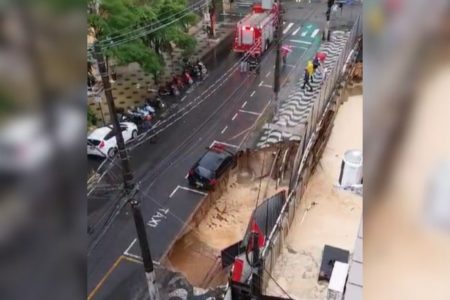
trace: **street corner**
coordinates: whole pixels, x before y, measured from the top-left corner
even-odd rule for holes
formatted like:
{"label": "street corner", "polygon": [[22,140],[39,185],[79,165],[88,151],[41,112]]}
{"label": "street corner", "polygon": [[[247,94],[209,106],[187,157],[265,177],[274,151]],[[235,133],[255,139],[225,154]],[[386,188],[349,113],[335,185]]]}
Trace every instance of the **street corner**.
{"label": "street corner", "polygon": [[137,259],[120,255],[97,285],[88,295],[88,300],[116,300],[130,299],[136,297],[136,290],[140,287],[145,286],[145,277],[142,271],[142,262]]}

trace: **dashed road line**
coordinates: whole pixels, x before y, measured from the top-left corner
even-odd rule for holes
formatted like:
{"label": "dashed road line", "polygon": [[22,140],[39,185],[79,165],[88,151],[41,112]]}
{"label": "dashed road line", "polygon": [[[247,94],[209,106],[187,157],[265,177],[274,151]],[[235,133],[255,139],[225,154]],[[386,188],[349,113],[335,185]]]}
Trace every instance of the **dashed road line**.
{"label": "dashed road line", "polygon": [[239,113],[235,113],[235,114],[232,119],[232,121],[234,121],[238,114]]}
{"label": "dashed road line", "polygon": [[179,186],[177,186],[172,192],[169,196],[169,198],[172,198],[175,193],[176,193],[179,188]]}
{"label": "dashed road line", "polygon": [[295,23],[289,23],[285,29],[283,30],[283,34],[286,34],[289,30],[294,24]]}
{"label": "dashed road line", "polygon": [[262,114],[260,113],[259,113],[251,111],[243,110],[239,110],[239,112],[250,114],[254,115],[259,116]]}
{"label": "dashed road line", "polygon": [[245,108],[246,104],[247,106],[247,101],[245,101],[241,107],[241,108]]}
{"label": "dashed road line", "polygon": [[301,26],[299,26],[292,34],[292,35],[296,35],[301,28]]}
{"label": "dashed road line", "polygon": [[311,45],[312,43],[308,41],[298,40],[290,40],[291,42],[305,44]]}
{"label": "dashed road line", "polygon": [[319,30],[320,29],[316,29],[316,31],[315,29],[311,36],[313,38],[318,34]]}
{"label": "dashed road line", "polygon": [[253,97],[256,91],[255,90],[251,93],[250,97]]}
{"label": "dashed road line", "polygon": [[271,72],[270,70],[266,75],[265,78],[266,76],[266,78],[270,76]]}
{"label": "dashed road line", "polygon": [[261,81],[258,86],[262,86],[263,82],[264,81]]}
{"label": "dashed road line", "polygon": [[182,102],[186,99],[187,95],[186,95],[181,98],[181,102]]}
{"label": "dashed road line", "polygon": [[264,87],[271,88],[273,87],[271,85],[264,84],[260,86]]}
{"label": "dashed road line", "polygon": [[225,126],[221,132],[222,135],[226,130],[227,130],[228,126]]}

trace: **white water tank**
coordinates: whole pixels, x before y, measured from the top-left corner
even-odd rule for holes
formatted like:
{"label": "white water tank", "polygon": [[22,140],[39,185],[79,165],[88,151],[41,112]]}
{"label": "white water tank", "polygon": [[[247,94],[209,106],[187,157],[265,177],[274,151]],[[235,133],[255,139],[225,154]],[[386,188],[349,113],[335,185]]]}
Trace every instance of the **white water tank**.
{"label": "white water tank", "polygon": [[358,186],[362,185],[363,181],[363,158],[362,151],[358,150],[349,150],[345,152],[343,160],[341,165],[341,169],[339,179],[339,185],[344,188],[349,187]]}

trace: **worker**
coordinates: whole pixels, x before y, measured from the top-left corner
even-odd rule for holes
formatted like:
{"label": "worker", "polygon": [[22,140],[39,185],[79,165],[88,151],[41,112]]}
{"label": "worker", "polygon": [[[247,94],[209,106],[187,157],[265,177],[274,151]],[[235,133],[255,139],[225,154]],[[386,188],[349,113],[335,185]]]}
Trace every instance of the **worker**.
{"label": "worker", "polygon": [[311,83],[313,83],[313,80],[314,68],[313,64],[311,60],[310,59],[307,63],[306,69],[308,74],[309,74]]}
{"label": "worker", "polygon": [[307,84],[308,88],[309,86],[309,91],[312,92],[313,90],[312,86],[310,85],[310,81],[309,83],[311,77],[310,76],[309,72],[307,68],[305,68],[304,77],[304,82],[302,88],[303,90]]}

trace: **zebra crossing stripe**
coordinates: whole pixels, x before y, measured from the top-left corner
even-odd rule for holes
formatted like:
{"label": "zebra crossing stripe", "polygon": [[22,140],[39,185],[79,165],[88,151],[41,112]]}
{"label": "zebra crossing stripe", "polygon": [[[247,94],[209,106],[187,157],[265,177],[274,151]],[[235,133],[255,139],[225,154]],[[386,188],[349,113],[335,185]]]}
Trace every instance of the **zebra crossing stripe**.
{"label": "zebra crossing stripe", "polygon": [[311,38],[313,38],[318,34],[319,30],[320,29],[316,29],[316,31],[315,29],[311,36]]}

